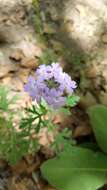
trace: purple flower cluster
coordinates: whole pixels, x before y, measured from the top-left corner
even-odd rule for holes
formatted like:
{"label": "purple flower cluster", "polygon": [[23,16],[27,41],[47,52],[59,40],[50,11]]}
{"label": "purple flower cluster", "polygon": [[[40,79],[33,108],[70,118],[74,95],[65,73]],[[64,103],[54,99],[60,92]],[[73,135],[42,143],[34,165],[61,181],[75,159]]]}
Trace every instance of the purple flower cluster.
{"label": "purple flower cluster", "polygon": [[62,69],[58,63],[53,63],[50,65],[42,65],[36,70],[35,77],[30,76],[28,79],[28,83],[25,86],[25,91],[29,93],[33,100],[35,100],[39,103],[41,99],[41,97],[43,97],[47,103],[51,106],[56,109],[66,104],[66,99],[67,95],[71,95],[76,87],[76,82],[70,79],[72,78],[69,75],[62,71]]}

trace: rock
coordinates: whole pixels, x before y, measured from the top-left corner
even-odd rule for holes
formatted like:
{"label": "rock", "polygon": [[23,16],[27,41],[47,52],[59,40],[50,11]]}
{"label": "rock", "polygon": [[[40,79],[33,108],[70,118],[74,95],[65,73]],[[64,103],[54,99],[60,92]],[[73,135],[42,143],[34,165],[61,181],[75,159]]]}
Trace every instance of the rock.
{"label": "rock", "polygon": [[[42,53],[42,51],[40,47],[39,48],[39,44],[37,44],[36,39],[35,41],[36,37],[33,33],[33,37],[32,35],[32,31],[28,31],[30,32],[27,34],[26,33],[23,40],[19,40],[21,41],[14,47],[17,48],[22,49],[23,52],[25,56],[30,58],[30,57],[34,58],[35,57],[40,57]],[[27,27],[26,30],[28,30]]]}
{"label": "rock", "polygon": [[11,55],[10,54],[10,59],[12,59],[16,61],[20,61],[25,57],[23,51],[20,49],[16,49],[14,50],[13,51]]}
{"label": "rock", "polygon": [[0,65],[5,63],[5,56],[3,52],[1,50],[0,52]]}
{"label": "rock", "polygon": [[86,12],[83,5],[79,4],[78,4],[76,8],[79,12],[81,15],[81,16],[85,17],[86,16]]}
{"label": "rock", "polygon": [[7,179],[3,178],[5,179],[0,178],[0,189],[2,190],[6,190],[7,183]]}
{"label": "rock", "polygon": [[92,95],[92,93],[88,91],[84,97],[83,95],[80,99],[80,104],[83,108],[87,109],[89,107],[97,104],[96,98]]}
{"label": "rock", "polygon": [[[6,23],[6,25],[0,25],[0,42],[5,43],[5,44],[8,43],[16,43],[24,38],[25,31],[19,26],[16,25],[14,28],[13,25],[9,19]],[[21,36],[20,34],[21,32]]]}
{"label": "rock", "polygon": [[107,93],[107,84],[103,85],[103,87],[106,93]]}
{"label": "rock", "polygon": [[27,68],[36,69],[38,65],[38,62],[36,58],[24,58],[21,63],[21,66]]}
{"label": "rock", "polygon": [[90,63],[89,65],[88,69],[87,67],[85,72],[86,76],[86,77],[91,78],[96,78],[99,73],[98,67],[94,61],[94,64],[90,66]]}
{"label": "rock", "polygon": [[57,21],[61,19],[62,19],[62,15],[59,15],[55,7],[53,5],[53,8],[52,6],[50,10],[49,8],[49,11],[51,18],[53,21]]}
{"label": "rock", "polygon": [[64,30],[69,32],[69,33],[73,32],[74,28],[74,23],[72,19],[68,20],[66,20],[64,24],[63,26],[62,24],[62,32]]}
{"label": "rock", "polygon": [[10,98],[15,95],[17,95],[19,97],[15,104],[11,106],[11,109],[15,109],[20,110],[22,111],[24,107],[25,108],[31,106],[31,101],[32,103],[31,97],[28,95],[29,94],[23,91],[20,91],[16,93],[15,90],[16,89],[12,90],[10,94]]}
{"label": "rock", "polygon": [[49,25],[51,24],[46,24],[46,22],[43,27],[43,32],[47,34],[55,34],[56,32],[56,31],[53,26]]}
{"label": "rock", "polygon": [[107,34],[104,34],[101,39],[103,43],[107,44]]}
{"label": "rock", "polygon": [[19,22],[25,18],[26,17],[26,13],[23,9],[23,8],[20,7],[16,12],[15,18],[16,16],[16,21]]}
{"label": "rock", "polygon": [[21,80],[17,77],[15,77],[11,79],[10,88],[13,90],[18,91],[22,91],[23,89],[23,84]]}
{"label": "rock", "polygon": [[11,75],[8,74],[8,75],[4,77],[1,81],[3,84],[4,85],[9,85],[11,82]]}
{"label": "rock", "polygon": [[54,50],[57,51],[62,51],[63,46],[62,43],[54,40],[52,40],[50,41],[52,45]]}
{"label": "rock", "polygon": [[105,68],[102,72],[102,76],[103,76],[105,81],[107,81],[107,70]]}
{"label": "rock", "polygon": [[2,78],[7,75],[10,70],[6,67],[1,67],[0,65],[0,78]]}
{"label": "rock", "polygon": [[82,123],[82,125],[77,127],[74,131],[73,136],[75,138],[82,136],[86,136],[91,134],[91,128],[84,123]]}
{"label": "rock", "polygon": [[59,113],[61,114],[57,114],[53,119],[54,124],[59,125],[61,129],[65,128],[66,125],[68,128],[72,128],[73,118],[72,119],[71,115],[67,115],[63,113]]}
{"label": "rock", "polygon": [[107,106],[107,92],[101,92],[100,96],[99,94],[100,103]]}
{"label": "rock", "polygon": [[[64,20],[67,21],[68,21],[66,27],[67,30],[64,31],[66,31],[65,35],[67,35],[67,32],[70,40],[71,38],[71,42],[73,41],[77,44],[77,48],[79,46],[80,48],[86,52],[87,52],[91,51],[94,46],[97,46],[97,42],[98,42],[101,35],[103,31],[103,28],[101,27],[104,17],[105,16],[107,19],[107,16],[106,11],[105,11],[107,6],[103,0],[99,0],[100,3],[96,3],[99,1],[93,0],[92,1],[86,0],[85,2],[85,4],[83,0],[77,1],[79,0],[75,0],[75,4],[72,0],[69,0],[64,2],[63,10],[64,12]],[[99,5],[101,2],[102,9],[101,8]],[[98,10],[95,6],[99,6]],[[102,17],[99,18],[99,13]],[[102,14],[106,14],[106,15],[104,15]],[[71,23],[69,22],[72,21]],[[87,16],[88,14],[88,18]]]}
{"label": "rock", "polygon": [[17,74],[17,75],[23,83],[26,83],[30,72],[30,69],[28,68],[20,68]]}
{"label": "rock", "polygon": [[16,65],[12,64],[3,64],[1,65],[0,66],[0,78],[2,78],[6,76],[9,72],[15,72],[19,69],[18,68]]}
{"label": "rock", "polygon": [[[74,0],[69,0],[61,2],[61,0],[54,1],[54,0],[49,2],[49,0],[44,0],[47,2],[47,6],[50,11],[49,12],[51,16],[51,17],[54,20],[59,17],[58,21],[62,26],[62,28],[65,27],[64,39],[63,39],[66,45],[67,41],[67,40],[69,36],[69,42],[72,46],[73,41],[77,44],[76,46],[80,48],[86,52],[88,51],[89,52],[93,53],[92,51],[93,47],[97,47],[101,38],[101,36],[104,32],[104,23],[107,23],[107,7],[106,0],[98,0],[100,1],[94,0],[84,0],[78,0],[72,1]],[[62,35],[59,34],[59,37],[62,38]],[[55,14],[55,19],[53,18],[54,16]],[[88,18],[87,16],[88,14]],[[62,20],[61,18],[62,16]]]}
{"label": "rock", "polygon": [[[26,0],[28,1],[22,0],[11,0],[11,2],[8,0],[6,0],[2,2],[2,0],[0,0],[0,45],[0,51],[2,51],[3,49],[6,58],[12,58],[8,61],[7,59],[6,62],[7,63],[11,61],[11,59],[12,59],[16,61],[20,61],[23,57],[24,55],[29,57],[33,57],[38,56],[39,58],[40,52],[40,48],[36,47],[37,45],[38,47],[36,39],[35,30],[33,26],[30,22],[32,17],[34,13],[32,5],[32,0]],[[5,74],[1,74],[1,78],[3,75]],[[1,64],[1,59],[0,62]]]}

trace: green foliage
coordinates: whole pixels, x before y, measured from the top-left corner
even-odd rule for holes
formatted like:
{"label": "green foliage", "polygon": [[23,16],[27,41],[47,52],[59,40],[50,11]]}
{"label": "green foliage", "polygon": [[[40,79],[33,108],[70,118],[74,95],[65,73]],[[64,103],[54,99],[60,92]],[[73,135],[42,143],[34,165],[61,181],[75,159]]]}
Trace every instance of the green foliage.
{"label": "green foliage", "polygon": [[107,153],[107,107],[102,105],[96,105],[91,107],[90,107],[88,111],[88,112],[92,126],[94,134],[96,138],[97,142],[99,146],[102,150],[103,151],[106,153]]}
{"label": "green foliage", "polygon": [[58,112],[60,113],[64,113],[64,114],[69,116],[70,114],[71,116],[71,112],[68,107],[63,107],[59,109]]}
{"label": "green foliage", "polygon": [[10,106],[12,104],[17,100],[17,96],[15,96],[10,99],[8,98],[9,92],[9,91],[6,87],[2,86],[0,86],[0,157],[7,160],[11,163],[13,163],[16,158],[16,157],[20,156],[17,154],[17,150],[15,149],[17,138],[17,134],[15,129],[13,125],[13,118],[16,113],[11,111]]}
{"label": "green foliage", "polygon": [[0,88],[0,110],[4,111],[8,111],[9,109],[9,105],[15,102],[18,98],[17,96],[12,97],[9,101],[8,96],[9,92],[8,88],[5,87],[1,85]]}
{"label": "green foliage", "polygon": [[[44,99],[42,99],[40,104],[36,106],[32,105],[33,106],[29,109],[26,109],[27,113],[27,118],[22,119],[22,121],[20,126],[21,132],[21,136],[23,133],[23,137],[27,137],[29,139],[29,143],[35,140],[31,138],[32,136],[32,131],[34,134],[38,134],[43,127],[44,129],[44,127],[48,129],[48,132],[52,132],[53,134],[54,140],[55,141],[50,144],[50,148],[52,148],[57,155],[58,153],[64,149],[69,146],[69,145],[74,143],[75,142],[71,140],[71,132],[66,128],[56,134],[54,138],[54,134],[57,129],[58,132],[58,126],[54,123],[53,122],[53,115],[55,116],[61,110],[59,110],[55,112],[52,108],[48,107],[48,106]],[[44,119],[44,116],[48,116],[48,118],[46,119]],[[65,111],[68,112],[68,110],[66,107]],[[32,153],[32,150],[31,151]]]}
{"label": "green foliage", "polygon": [[59,133],[55,136],[54,142],[52,144],[52,148],[55,152],[57,156],[62,150],[66,150],[70,145],[74,143],[73,139],[72,141],[71,138],[71,132],[67,129],[69,128],[66,128],[64,129]]}
{"label": "green foliage", "polygon": [[34,132],[39,133],[40,129],[45,126],[44,120],[43,117],[44,116],[48,113],[48,108],[46,103],[43,99],[40,104],[35,106],[36,105],[32,105],[31,108],[27,108],[26,110],[27,114],[27,117],[22,119],[20,126],[20,128],[23,133],[24,136],[25,134],[25,138],[27,135],[29,139],[30,138],[32,134],[32,129],[33,131]]}
{"label": "green foliage", "polygon": [[46,49],[43,53],[39,59],[39,64],[44,64],[45,63],[47,65],[53,63],[51,62],[56,62],[58,57],[57,56],[53,50],[51,49]]}
{"label": "green foliage", "polygon": [[[0,158],[7,160],[10,164],[16,164],[18,160],[19,160],[24,156],[29,153],[37,150],[38,148],[38,144],[37,139],[29,140],[31,138],[30,133],[30,125],[32,121],[32,117],[29,117],[27,121],[26,119],[26,126],[29,128],[25,131],[24,127],[22,130],[20,130],[15,128],[14,123],[14,118],[17,114],[18,116],[18,111],[16,112],[15,110],[11,110],[11,104],[13,105],[16,101],[17,100],[17,96],[11,97],[13,98],[8,98],[8,97],[10,93],[7,89],[6,87],[0,86]],[[38,107],[39,114],[41,114],[40,112],[42,109],[42,113],[44,113],[43,101],[41,103],[41,110],[40,111]],[[20,127],[25,124],[23,120],[21,121]],[[29,108],[29,112],[32,111],[33,107],[31,110]]]}
{"label": "green foliage", "polygon": [[9,91],[5,88],[4,87],[0,87],[0,143],[0,157],[8,161],[9,161],[10,164],[14,164],[24,156],[27,154],[32,153],[37,151],[39,147],[37,138],[35,138],[33,137],[33,133],[38,133],[40,129],[41,126],[45,126],[44,125],[42,117],[44,115],[47,113],[47,106],[45,101],[43,99],[40,104],[41,105],[36,106],[32,105],[32,107],[27,109],[26,110],[27,117],[22,119],[20,125],[19,129],[16,129],[13,123],[14,117],[17,113],[14,111],[10,110],[11,104],[12,103],[14,102],[15,98],[14,96],[11,100],[8,100]]}
{"label": "green foliage", "polygon": [[38,40],[40,43],[44,43],[47,44],[47,41],[43,31],[44,31],[43,28],[43,23],[41,14],[40,5],[40,0],[33,0],[32,3],[34,10],[35,13],[33,17],[33,20],[35,27],[36,36]]}
{"label": "green foliage", "polygon": [[64,47],[62,50],[61,54],[63,55],[66,61],[70,64],[75,65],[73,66],[81,68],[84,64],[83,64],[87,59],[87,55],[84,55],[83,53],[75,51],[75,50],[74,46],[72,50],[72,47],[71,49]]}
{"label": "green foliage", "polygon": [[72,107],[76,106],[80,99],[80,97],[75,95],[71,95],[73,96],[68,96],[67,99],[67,106]]}
{"label": "green foliage", "polygon": [[107,156],[106,156],[99,152],[96,153],[88,149],[83,148],[71,147],[65,151],[59,154],[59,156],[53,159],[51,159],[47,161],[42,165],[41,170],[42,174],[47,181],[57,189],[60,190],[72,190],[70,189],[77,190],[95,190],[99,188],[105,184],[107,179],[106,173],[107,171]]}
{"label": "green foliage", "polygon": [[48,106],[44,99],[41,99],[41,102],[38,104],[34,103],[29,107],[25,109],[24,113],[24,117],[19,118],[19,126],[15,127],[14,124],[14,118],[18,113],[19,115],[18,110],[16,111],[11,109],[11,103],[12,105],[16,103],[17,97],[15,96],[11,98],[10,97],[10,91],[6,88],[2,86],[0,86],[0,158],[2,158],[6,160],[11,164],[16,164],[22,157],[27,155],[28,154],[32,154],[39,150],[40,146],[38,138],[38,134],[43,127],[47,128],[48,132],[50,132],[53,134],[54,140],[50,145],[50,146],[54,151],[57,154],[64,149],[68,148],[73,142],[71,139],[71,134],[67,128],[62,130],[63,131],[58,132],[58,127],[53,121],[53,116],[57,115],[60,111],[62,112],[62,111],[66,114],[70,114],[69,109],[70,107],[74,106],[77,102],[77,97],[68,98],[68,103],[66,107],[67,108],[62,108],[62,110],[57,110],[57,111],[54,110]]}
{"label": "green foliage", "polygon": [[71,61],[74,65],[79,66],[84,62],[85,58],[86,57],[82,54],[76,54],[78,53],[74,54],[71,53]]}
{"label": "green foliage", "polygon": [[40,1],[38,0],[33,0],[32,2],[35,12],[34,21],[35,25],[35,29],[38,34],[42,35],[43,33],[42,23],[41,19],[40,10]]}

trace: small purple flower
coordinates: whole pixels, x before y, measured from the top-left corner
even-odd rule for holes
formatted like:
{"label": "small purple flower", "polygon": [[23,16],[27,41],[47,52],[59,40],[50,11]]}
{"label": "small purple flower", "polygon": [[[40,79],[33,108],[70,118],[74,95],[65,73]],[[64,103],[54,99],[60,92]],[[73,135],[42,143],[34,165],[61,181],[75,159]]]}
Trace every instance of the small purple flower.
{"label": "small purple flower", "polygon": [[24,88],[26,92],[28,92],[32,99],[37,101],[39,103],[41,99],[41,97],[43,97],[47,103],[51,106],[56,109],[66,104],[66,99],[67,95],[72,95],[72,94],[77,86],[75,81],[71,80],[71,78],[69,75],[62,71],[62,69],[58,63],[53,63],[50,65],[40,65],[38,69],[36,70],[35,74],[35,78],[30,76],[28,79],[28,81]]}

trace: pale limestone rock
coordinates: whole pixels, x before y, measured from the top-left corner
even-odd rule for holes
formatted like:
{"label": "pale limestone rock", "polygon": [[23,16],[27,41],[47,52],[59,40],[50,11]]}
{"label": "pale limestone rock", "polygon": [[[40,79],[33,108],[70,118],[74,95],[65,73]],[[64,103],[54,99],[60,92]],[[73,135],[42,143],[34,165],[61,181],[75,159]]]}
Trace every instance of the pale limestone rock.
{"label": "pale limestone rock", "polygon": [[28,59],[30,58],[24,58],[21,63],[21,66],[26,68],[35,69],[38,67],[38,63],[37,59],[33,58]]}
{"label": "pale limestone rock", "polygon": [[21,61],[25,56],[22,50],[20,49],[13,49],[13,51],[11,55],[10,54],[10,59],[17,61]]}
{"label": "pale limestone rock", "polygon": [[15,65],[11,63],[12,64],[0,64],[0,78],[2,78],[6,76],[6,74],[7,76],[9,72],[16,72],[18,70],[18,66],[15,66]]}
{"label": "pale limestone rock", "polygon": [[[18,49],[24,53],[25,55],[26,56],[30,58],[33,57],[40,55],[40,47],[38,51],[37,49],[37,42],[35,32],[35,30],[33,26],[34,25],[29,22],[32,20],[30,20],[34,13],[33,10],[32,4],[32,0],[10,0],[12,1],[6,0],[0,0],[0,44],[0,49],[5,52],[5,57],[8,57],[13,54],[12,53]],[[8,64],[9,63],[9,59],[8,58],[5,62]],[[20,56],[17,53],[16,57]],[[15,58],[18,59],[20,58]]]}
{"label": "pale limestone rock", "polygon": [[[64,14],[65,20],[72,20],[73,22],[73,28],[71,32],[70,30],[69,36],[76,41],[78,42],[81,47],[84,51],[88,51],[92,49],[96,45],[99,40],[100,36],[103,31],[103,29],[102,25],[106,16],[107,19],[107,15],[104,9],[107,8],[107,4],[106,6],[103,1],[102,3],[102,7],[104,6],[103,10],[102,10],[101,6],[99,10],[99,3],[96,2],[99,2],[95,0],[91,1],[86,0],[85,2],[82,0],[75,0],[74,4],[72,1],[73,0],[68,0],[70,1],[65,2],[65,10],[64,8],[65,13]],[[93,6],[97,4],[98,6],[98,8],[97,9]],[[103,16],[105,12],[106,15],[105,16]],[[100,1],[102,0],[98,0]],[[99,16],[100,15],[102,16]]]}

